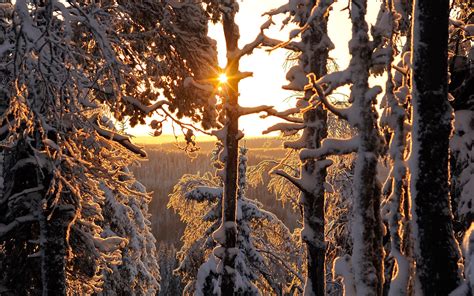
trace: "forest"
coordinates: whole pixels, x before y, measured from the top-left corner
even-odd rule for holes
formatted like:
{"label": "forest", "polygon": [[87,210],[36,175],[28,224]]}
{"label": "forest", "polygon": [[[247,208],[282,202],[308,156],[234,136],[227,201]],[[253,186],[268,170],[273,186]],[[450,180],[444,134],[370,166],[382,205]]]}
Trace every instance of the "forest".
{"label": "forest", "polygon": [[[0,0],[0,295],[95,295],[99,296],[144,295],[251,296],[255,295],[406,296],[471,296],[474,292],[474,6],[471,0],[59,0]],[[146,145],[135,136],[138,130],[146,131]],[[258,22],[249,13],[255,10]],[[283,103],[275,94],[286,97]]]}

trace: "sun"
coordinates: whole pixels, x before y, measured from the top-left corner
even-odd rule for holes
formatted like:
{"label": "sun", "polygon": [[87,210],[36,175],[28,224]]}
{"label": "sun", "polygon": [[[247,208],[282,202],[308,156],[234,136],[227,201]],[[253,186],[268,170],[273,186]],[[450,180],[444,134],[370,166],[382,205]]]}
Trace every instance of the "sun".
{"label": "sun", "polygon": [[225,73],[221,73],[218,77],[218,80],[220,84],[224,84],[228,82],[228,78]]}

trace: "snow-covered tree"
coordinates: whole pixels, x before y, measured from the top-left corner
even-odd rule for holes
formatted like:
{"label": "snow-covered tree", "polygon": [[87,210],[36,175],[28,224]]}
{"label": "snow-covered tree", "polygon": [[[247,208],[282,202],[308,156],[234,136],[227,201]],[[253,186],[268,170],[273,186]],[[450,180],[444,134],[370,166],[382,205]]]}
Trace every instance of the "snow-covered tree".
{"label": "snow-covered tree", "polygon": [[[318,160],[327,155],[357,152],[354,171],[354,201],[352,209],[352,224],[351,228],[353,244],[352,255],[348,257],[341,257],[336,264],[336,270],[344,272],[346,291],[352,291],[360,295],[378,295],[382,293],[383,276],[382,251],[382,226],[380,214],[381,190],[377,177],[377,164],[382,147],[382,141],[377,124],[377,113],[375,109],[376,97],[381,91],[380,87],[369,87],[368,81],[371,68],[376,63],[374,51],[378,45],[378,40],[369,41],[368,28],[365,18],[367,7],[367,1],[351,1],[350,8],[350,13],[352,25],[352,38],[349,44],[349,50],[352,57],[347,69],[330,73],[320,78],[310,75],[310,83],[315,94],[313,98],[314,102],[321,102],[330,111],[342,119],[346,120],[357,130],[357,134],[349,139],[334,139],[328,138],[323,141],[321,147],[316,149],[303,149],[299,155],[304,160],[313,158]],[[346,108],[341,108],[332,104],[327,98],[336,88],[351,83],[351,92],[349,100],[350,106]],[[320,10],[314,9],[311,15],[317,15]],[[349,268],[342,268],[345,264]]]}
{"label": "snow-covered tree", "polygon": [[[299,272],[301,266],[298,240],[275,215],[262,209],[262,205],[257,201],[246,197],[245,192],[247,184],[246,178],[247,164],[246,149],[242,148],[239,160],[238,194],[237,201],[237,232],[235,266],[236,272],[235,293],[239,295],[256,295],[273,293],[279,295],[295,289],[301,291],[302,277]],[[218,272],[217,257],[224,249],[216,243],[211,236],[215,236],[221,234],[215,230],[221,225],[222,217],[221,205],[223,196],[222,179],[208,173],[202,176],[197,175],[185,175],[175,187],[170,199],[169,206],[179,213],[181,218],[187,225],[183,239],[184,246],[178,254],[180,260],[180,264],[177,270],[186,282],[185,294],[194,292],[197,295],[212,295],[219,294],[222,275]]]}
{"label": "snow-covered tree", "polygon": [[[314,94],[311,89],[304,89],[308,82],[307,74],[313,73],[318,77],[324,76],[327,72],[328,51],[334,47],[327,34],[328,10],[334,1],[306,1],[291,0],[279,8],[269,12],[270,16],[288,12],[292,21],[307,29],[301,34],[302,41],[276,45],[285,47],[294,51],[299,55],[298,63],[289,69],[286,78],[291,82],[282,88],[295,91],[304,92],[304,96],[299,98],[295,108],[281,112],[268,112],[272,115],[284,118],[289,123],[281,123],[269,128],[266,132],[277,130],[283,131],[287,134],[293,134],[303,130],[300,138],[295,141],[288,141],[284,143],[284,147],[298,150],[303,148],[310,149],[319,148],[323,139],[327,137],[327,112],[321,104],[311,105],[310,100]],[[307,272],[304,295],[324,295],[326,278],[325,259],[326,250],[324,237],[325,215],[324,210],[326,169],[330,162],[324,160],[318,161],[310,159],[301,164],[300,178],[296,178],[282,170],[275,170],[274,173],[286,178],[295,185],[301,191],[299,199],[303,210],[303,223],[302,238],[306,245],[307,265]],[[265,44],[270,45],[275,45],[275,40],[267,38]],[[300,112],[304,109],[302,119],[294,115]],[[313,9],[319,10],[318,14],[310,15]],[[312,20],[307,20],[311,16]]]}
{"label": "snow-covered tree", "polygon": [[[383,198],[382,217],[388,228],[389,243],[386,248],[384,293],[391,295],[409,295],[413,287],[413,280],[412,276],[413,270],[410,233],[408,184],[406,160],[408,145],[407,145],[409,129],[408,119],[409,71],[409,53],[402,50],[400,54],[396,45],[405,31],[402,15],[405,15],[404,11],[398,12],[393,1],[386,1],[379,14],[378,21],[379,26],[374,27],[382,39],[380,51],[387,50],[385,61],[387,80],[385,87],[385,92],[382,102],[384,109],[381,121],[382,128],[389,139],[388,155],[390,170],[382,190]],[[395,62],[395,57],[400,58],[400,62],[395,67],[391,66]],[[394,76],[393,71],[394,67],[397,71]]]}
{"label": "snow-covered tree", "polygon": [[[122,259],[120,265],[113,265],[109,268],[102,271],[104,282],[101,295],[156,295],[159,286],[158,283],[160,279],[155,243],[156,241],[151,232],[148,210],[148,205],[150,198],[142,184],[133,180],[133,176],[124,175],[121,181],[132,181],[129,186],[136,194],[125,195],[124,193],[118,192],[113,188],[109,188],[102,184],[100,188],[104,191],[105,199],[105,203],[103,206],[103,212],[104,220],[101,224],[104,236],[118,236],[127,239],[127,244],[122,250]],[[124,168],[124,174],[130,174],[127,168]]]}
{"label": "snow-covered tree", "polygon": [[[148,197],[134,187],[135,181],[123,169],[146,152],[131,143],[127,136],[119,133],[102,116],[104,110],[110,110],[118,120],[129,117],[132,125],[143,122],[145,117],[160,109],[164,117],[183,116],[195,116],[194,121],[203,118],[203,126],[215,126],[216,113],[212,111],[214,104],[197,89],[188,88],[184,79],[193,76],[196,80],[213,73],[217,62],[214,42],[207,37],[207,22],[212,16],[196,3],[179,4],[175,7],[160,2],[143,4],[139,1],[108,2],[40,1],[21,0],[2,5],[0,46],[2,115],[1,136],[4,161],[5,184],[0,204],[1,218],[2,284],[15,293],[65,294],[68,290],[88,294],[100,291],[106,275],[124,260],[131,261],[124,272],[139,276],[130,283],[112,283],[127,286],[137,293],[154,293],[158,278],[152,238],[148,232],[146,208]],[[129,228],[123,229],[109,224],[122,219],[133,221]],[[194,22],[179,22],[184,15],[189,16]],[[114,192],[115,200],[104,192],[105,188]],[[167,100],[157,100],[161,91],[167,96]],[[115,209],[124,207],[116,213],[109,207],[116,203]],[[121,272],[120,279],[132,280]],[[160,131],[160,124],[155,124],[156,131]]]}

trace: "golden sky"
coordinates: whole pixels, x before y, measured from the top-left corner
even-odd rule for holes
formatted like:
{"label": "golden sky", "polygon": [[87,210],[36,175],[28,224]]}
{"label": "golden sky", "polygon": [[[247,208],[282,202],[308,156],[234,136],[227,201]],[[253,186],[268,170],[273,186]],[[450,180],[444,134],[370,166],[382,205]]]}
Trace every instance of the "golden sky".
{"label": "golden sky", "polygon": [[[288,83],[285,78],[286,72],[284,65],[287,54],[287,50],[279,49],[270,53],[262,49],[256,49],[253,54],[242,58],[240,70],[253,72],[254,76],[243,80],[239,85],[240,95],[239,104],[248,107],[262,105],[271,105],[280,110],[284,110],[294,105],[295,99],[291,98],[292,92],[284,90],[280,87]],[[244,0],[239,2],[240,8],[236,21],[240,28],[241,37],[239,43],[240,47],[254,40],[258,34],[261,26],[268,18],[260,16],[265,12],[282,5],[286,0]],[[347,5],[347,1],[340,1],[335,3],[330,16],[328,29],[330,37],[336,48],[330,52],[331,56],[342,70],[349,64],[348,42],[350,38],[351,28],[347,10],[341,11]],[[260,136],[264,130],[280,120],[272,118],[261,119],[257,114],[241,117],[239,124],[245,135],[250,136]],[[210,26],[210,35],[218,42],[219,62],[221,67],[225,67],[226,60],[225,55],[225,42],[221,24]],[[268,36],[282,40],[287,40],[289,29],[280,31],[279,21],[283,18],[274,18],[276,26],[265,32]],[[369,23],[374,23],[381,1],[369,1],[368,18]],[[128,133],[138,136],[147,135],[151,130],[146,126],[140,126],[127,130]],[[172,128],[168,125],[164,127],[164,134],[172,134]],[[349,93],[346,88],[342,93]]]}

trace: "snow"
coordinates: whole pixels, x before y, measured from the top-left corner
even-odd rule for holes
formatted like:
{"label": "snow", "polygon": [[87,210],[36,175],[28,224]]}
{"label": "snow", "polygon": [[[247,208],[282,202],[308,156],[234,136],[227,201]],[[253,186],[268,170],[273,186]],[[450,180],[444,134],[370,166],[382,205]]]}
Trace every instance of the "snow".
{"label": "snow", "polygon": [[398,296],[407,294],[408,281],[410,277],[410,268],[409,263],[406,257],[399,252],[393,248],[390,252],[391,256],[393,256],[395,260],[397,267],[397,272],[392,279],[390,283],[390,289],[388,295],[391,296]]}
{"label": "snow", "polygon": [[222,198],[223,194],[223,189],[220,187],[215,187],[197,186],[186,194],[185,196],[187,199],[199,201],[206,201],[204,200],[211,201],[211,202]]}
{"label": "snow", "polygon": [[345,139],[329,138],[323,140],[321,148],[315,149],[303,149],[300,153],[300,158],[303,160],[312,159],[316,159],[327,156],[332,155],[342,155],[351,153],[356,152],[360,144],[360,138],[358,135],[349,139]]}
{"label": "snow", "polygon": [[465,271],[466,279],[469,283],[471,290],[474,288],[474,223],[471,223],[470,227],[466,232],[463,239],[462,248],[463,253],[465,261]]}
{"label": "snow", "polygon": [[286,75],[286,79],[291,82],[287,85],[282,87],[284,88],[282,89],[298,91],[303,91],[305,87],[308,83],[309,82],[305,72],[303,68],[299,65],[292,66]]}
{"label": "snow", "polygon": [[128,240],[120,237],[114,236],[116,237],[109,237],[104,239],[98,237],[94,238],[94,245],[102,252],[112,252],[121,248],[127,243],[128,243]]}
{"label": "snow", "polygon": [[204,293],[205,289],[206,282],[209,277],[211,278],[211,283],[215,288],[213,289],[214,295],[221,295],[219,290],[220,285],[216,278],[212,275],[217,275],[217,265],[215,257],[211,255],[207,261],[199,267],[197,275],[196,284],[196,289],[195,296],[207,296],[209,295]]}
{"label": "snow", "polygon": [[283,134],[287,135],[291,135],[306,127],[304,123],[292,123],[282,122],[274,125],[268,128],[267,130],[263,131],[263,134],[267,134],[275,131],[279,131],[283,132]]}
{"label": "snow", "polygon": [[354,278],[352,267],[351,258],[349,255],[344,255],[344,256],[336,258],[334,262],[333,273],[343,278],[342,282],[344,286],[344,296],[355,296],[356,294]]}

